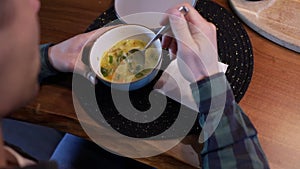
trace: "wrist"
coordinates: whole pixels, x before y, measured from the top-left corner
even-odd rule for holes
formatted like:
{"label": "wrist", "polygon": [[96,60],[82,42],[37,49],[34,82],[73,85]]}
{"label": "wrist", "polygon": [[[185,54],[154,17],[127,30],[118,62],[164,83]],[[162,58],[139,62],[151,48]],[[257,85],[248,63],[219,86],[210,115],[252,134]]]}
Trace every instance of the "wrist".
{"label": "wrist", "polygon": [[198,71],[194,71],[193,74],[195,80],[191,81],[192,83],[194,82],[198,82],[208,78],[214,77],[216,74],[222,73],[222,71],[216,70],[212,71],[212,70],[208,72],[209,71],[203,70],[201,71],[200,69],[200,71],[196,72]]}
{"label": "wrist", "polygon": [[57,74],[60,72],[55,68],[54,68],[52,63],[50,63],[49,52],[49,48],[54,45],[52,44],[42,44],[44,45],[40,45],[40,54],[41,70],[39,76],[39,82],[43,82],[41,81],[49,76],[52,76]]}
{"label": "wrist", "polygon": [[196,78],[196,81],[200,81],[206,78],[212,77],[216,75],[217,74],[221,73],[225,73],[227,69],[228,65],[221,62],[218,62],[217,65],[211,66],[209,67],[211,68]]}
{"label": "wrist", "polygon": [[51,66],[54,70],[58,71],[59,70],[55,65],[55,56],[53,48],[54,49],[55,48],[54,45],[50,45],[52,46],[49,46],[48,51],[48,62],[49,66]]}
{"label": "wrist", "polygon": [[180,71],[185,79],[192,83],[206,78],[221,72],[219,68],[218,61],[212,61],[204,63],[198,58],[191,58],[188,60],[184,61],[184,60],[179,58],[178,61],[178,66],[180,70]]}

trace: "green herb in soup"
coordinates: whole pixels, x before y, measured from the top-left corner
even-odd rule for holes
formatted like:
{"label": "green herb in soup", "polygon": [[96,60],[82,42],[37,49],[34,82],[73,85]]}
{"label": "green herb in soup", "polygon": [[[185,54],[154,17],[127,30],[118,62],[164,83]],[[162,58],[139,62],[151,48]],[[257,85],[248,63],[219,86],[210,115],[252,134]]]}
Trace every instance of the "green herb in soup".
{"label": "green herb in soup", "polygon": [[134,49],[138,50],[142,50],[145,47],[146,43],[140,40],[134,39],[126,39],[128,40],[123,40],[117,43],[111,48],[107,51],[105,51],[100,62],[100,70],[102,74],[108,81],[117,82],[129,82],[137,80],[143,77],[148,74],[153,70],[149,68],[153,68],[156,64],[158,59],[158,54],[154,51],[156,50],[150,48],[146,51],[145,60],[145,68],[148,68],[140,71],[136,74],[134,74],[128,71],[128,67],[129,67],[131,63],[127,63],[125,59],[129,55],[129,51]]}

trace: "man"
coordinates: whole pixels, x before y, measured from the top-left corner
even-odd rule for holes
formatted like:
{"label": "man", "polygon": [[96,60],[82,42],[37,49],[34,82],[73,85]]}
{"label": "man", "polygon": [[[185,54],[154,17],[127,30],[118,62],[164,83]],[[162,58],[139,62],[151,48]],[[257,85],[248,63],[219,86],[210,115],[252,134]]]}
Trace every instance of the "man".
{"label": "man", "polygon": [[167,17],[172,29],[172,36],[164,36],[163,41],[163,47],[168,48],[171,53],[175,54],[178,60],[177,62],[179,70],[185,79],[191,83],[190,85],[195,101],[199,107],[199,122],[202,128],[203,135],[201,135],[204,142],[203,149],[201,153],[203,169],[230,169],[239,168],[243,169],[254,168],[269,168],[267,160],[261,148],[257,137],[257,133],[253,125],[235,101],[231,88],[225,76],[218,67],[218,57],[216,35],[216,28],[212,23],[208,23],[190,4],[183,4],[191,10],[184,16],[177,10],[182,4],[167,11],[168,17]]}
{"label": "man", "polygon": [[[20,107],[25,105],[29,101],[36,95],[39,89],[39,82],[48,76],[56,74],[60,72],[75,72],[86,76],[89,69],[83,64],[78,66],[74,69],[77,57],[86,41],[94,32],[89,33],[76,36],[66,41],[54,46],[47,44],[41,46],[39,51],[39,33],[38,14],[40,3],[38,0],[1,0],[0,3],[0,63],[0,124],[0,168],[16,167],[17,166],[22,167],[35,165],[32,168],[56,168],[56,163],[41,163],[36,165],[36,161],[16,149],[11,145],[4,145],[1,129],[2,119]],[[99,168],[99,166],[106,168],[131,168],[135,167],[144,168],[152,168],[136,162],[132,160],[108,153],[93,143],[66,133],[50,159],[55,160],[59,168],[82,168],[83,163],[86,168]],[[97,31],[101,34],[112,27],[108,27]],[[32,138],[20,138],[19,141]]]}
{"label": "man", "polygon": [[[250,121],[235,102],[230,87],[227,82],[224,74],[219,72],[217,63],[218,59],[215,27],[202,18],[197,11],[187,4],[180,4],[187,6],[191,11],[184,17],[178,10],[178,6],[171,9],[166,13],[170,14],[169,19],[174,37],[165,36],[163,40],[164,47],[169,48],[171,52],[177,56],[178,60],[178,66],[182,75],[190,82],[194,97],[199,106],[200,118],[199,124],[205,128],[205,124],[209,128],[214,126],[215,118],[221,111],[220,123],[213,131],[204,129],[204,148],[201,154],[204,169],[221,168],[268,168],[268,164],[266,159],[257,139],[256,132]],[[82,34],[54,46],[46,45],[42,46],[41,53],[41,60],[39,53],[39,30],[37,13],[40,5],[38,0],[0,0],[0,76],[1,81],[0,88],[0,120],[19,107],[23,106],[35,96],[38,90],[38,74],[40,80],[47,76],[55,74],[59,72],[76,72],[84,76],[87,74],[88,68],[83,64],[75,69],[75,64],[78,54],[87,40],[93,33]],[[8,151],[7,146],[4,146],[0,128],[0,168],[19,167],[32,166],[32,168],[50,168],[57,167],[52,163],[38,164],[14,151]],[[224,102],[224,105],[220,104],[211,104],[211,100]],[[82,165],[77,168],[96,168],[90,163],[89,167]],[[68,164],[68,161],[60,161],[58,167],[63,168],[64,162]],[[75,156],[71,153],[60,157]],[[77,167],[67,164],[65,168]],[[211,90],[216,90],[215,95],[211,95]],[[111,27],[98,30],[104,32]],[[78,148],[80,154],[82,149]],[[218,99],[220,95],[223,99]],[[226,137],[226,141],[222,140]],[[69,146],[66,142],[65,146]],[[208,109],[212,106],[213,109]]]}

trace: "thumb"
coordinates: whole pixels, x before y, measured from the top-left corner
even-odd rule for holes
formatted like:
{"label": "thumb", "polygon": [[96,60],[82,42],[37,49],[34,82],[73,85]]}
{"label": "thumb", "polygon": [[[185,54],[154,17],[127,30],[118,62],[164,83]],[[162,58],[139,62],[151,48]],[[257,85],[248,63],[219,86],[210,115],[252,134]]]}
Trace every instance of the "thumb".
{"label": "thumb", "polygon": [[184,16],[181,12],[176,9],[174,9],[170,11],[169,22],[175,39],[176,39],[178,47],[178,49],[182,49],[183,47],[190,46],[190,45],[193,40],[188,24]]}

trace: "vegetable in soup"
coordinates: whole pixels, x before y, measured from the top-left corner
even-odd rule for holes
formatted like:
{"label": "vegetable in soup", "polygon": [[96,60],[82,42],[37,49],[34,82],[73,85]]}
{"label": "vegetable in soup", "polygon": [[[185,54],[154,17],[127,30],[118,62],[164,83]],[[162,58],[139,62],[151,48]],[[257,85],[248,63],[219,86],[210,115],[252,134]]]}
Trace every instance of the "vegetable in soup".
{"label": "vegetable in soup", "polygon": [[107,51],[105,51],[100,62],[100,70],[102,74],[108,81],[115,82],[125,83],[135,81],[141,78],[150,73],[156,64],[158,60],[158,53],[152,48],[147,49],[145,56],[145,66],[143,67],[148,68],[143,70],[142,70],[136,74],[134,74],[128,71],[129,64],[132,64],[126,61],[126,57],[130,54],[128,52],[133,49],[136,49],[141,50],[145,47],[146,43],[140,40],[134,39],[126,39],[128,40],[123,40],[117,43],[111,48]]}

